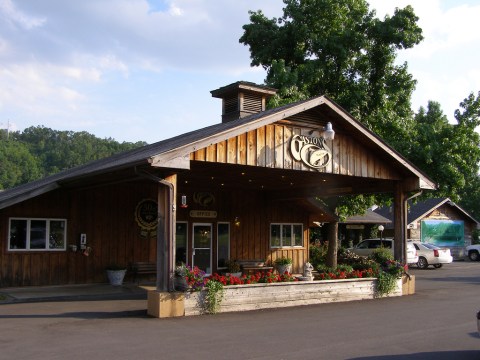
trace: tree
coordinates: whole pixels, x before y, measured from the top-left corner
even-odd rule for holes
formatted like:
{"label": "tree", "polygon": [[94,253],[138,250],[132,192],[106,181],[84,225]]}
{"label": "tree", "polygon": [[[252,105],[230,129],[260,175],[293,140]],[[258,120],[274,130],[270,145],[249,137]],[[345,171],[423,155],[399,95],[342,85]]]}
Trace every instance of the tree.
{"label": "tree", "polygon": [[[411,108],[411,98],[416,82],[408,72],[407,64],[394,65],[398,50],[412,48],[423,39],[421,29],[417,24],[418,19],[411,6],[395,10],[393,17],[387,16],[382,20],[375,17],[375,12],[370,10],[367,2],[363,0],[284,0],[283,17],[269,19],[260,11],[250,12],[250,23],[243,26],[244,32],[239,41],[250,48],[252,66],[261,66],[267,70],[266,84],[280,90],[270,105],[275,106],[323,94],[332,98],[368,127],[400,151],[405,150],[405,139],[414,125]],[[345,216],[350,209],[367,208],[372,202],[372,197],[342,197],[335,205],[335,213]],[[329,251],[328,266],[336,265],[335,251]]]}
{"label": "tree", "polygon": [[6,136],[0,140],[0,190],[9,188],[19,184],[29,182],[40,178],[41,174],[40,165],[35,157],[30,154],[29,150],[24,144],[10,140],[6,140]]}
{"label": "tree", "polygon": [[0,189],[12,187],[80,165],[90,161],[106,157],[116,153],[145,145],[145,142],[129,143],[119,143],[110,138],[100,139],[86,132],[60,131],[53,130],[42,126],[30,127],[21,132],[12,132],[7,140],[6,133],[0,131]]}
{"label": "tree", "polygon": [[449,197],[454,201],[459,201],[463,198],[468,199],[474,193],[478,193],[478,190],[472,189],[471,184],[478,184],[478,176],[480,157],[480,136],[475,130],[480,124],[480,92],[476,99],[472,92],[460,105],[463,110],[456,110],[455,114],[456,124],[451,124],[443,113],[439,103],[430,101],[426,109],[421,107],[415,117],[415,127],[408,142],[409,146],[407,157],[431,177],[437,184],[438,188],[435,193],[424,195],[428,197]]}
{"label": "tree", "polygon": [[267,70],[266,84],[280,90],[273,100],[273,106],[323,94],[332,98],[368,127],[396,147],[401,147],[404,136],[412,126],[411,95],[417,83],[408,72],[406,64],[394,65],[398,50],[411,48],[422,40],[422,31],[417,25],[418,19],[409,5],[403,9],[396,9],[392,17],[386,16],[383,21],[375,17],[375,12],[369,10],[368,3],[363,0],[284,0],[285,5],[283,17],[267,19],[261,11],[250,12],[250,23],[243,26],[244,32],[239,41],[249,47],[253,66],[261,66]]}

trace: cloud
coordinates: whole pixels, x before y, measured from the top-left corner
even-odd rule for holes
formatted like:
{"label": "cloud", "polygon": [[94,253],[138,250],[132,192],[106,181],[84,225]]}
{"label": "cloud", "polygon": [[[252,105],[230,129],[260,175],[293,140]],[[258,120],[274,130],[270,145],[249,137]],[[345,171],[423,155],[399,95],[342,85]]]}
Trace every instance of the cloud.
{"label": "cloud", "polygon": [[[0,0],[0,120],[7,119],[17,123],[19,128],[41,124],[55,128],[90,131],[100,136],[113,136],[119,139],[154,141],[218,122],[221,104],[210,96],[208,91],[238,80],[262,82],[266,73],[260,68],[251,68],[248,48],[237,42],[243,33],[242,26],[249,22],[249,10],[261,9],[269,18],[282,16],[282,0],[259,2],[255,0],[86,0],[79,1],[37,0]],[[448,7],[440,0],[400,0],[394,1],[374,0],[370,2],[382,18],[386,13],[393,14],[394,6],[403,7],[411,3],[419,16],[426,40],[412,50],[402,51],[398,61],[409,61],[409,69],[419,82],[414,97],[414,107],[425,106],[429,99],[439,101],[448,114],[453,114],[453,110],[468,93],[480,88],[477,64],[480,32],[475,30],[480,6],[456,4]],[[185,106],[184,99],[189,99],[189,105]]]}
{"label": "cloud", "polygon": [[25,29],[30,30],[42,26],[47,20],[43,17],[37,17],[29,16],[18,10],[14,3],[10,0],[0,0],[0,13],[5,21],[11,24],[18,25]]}

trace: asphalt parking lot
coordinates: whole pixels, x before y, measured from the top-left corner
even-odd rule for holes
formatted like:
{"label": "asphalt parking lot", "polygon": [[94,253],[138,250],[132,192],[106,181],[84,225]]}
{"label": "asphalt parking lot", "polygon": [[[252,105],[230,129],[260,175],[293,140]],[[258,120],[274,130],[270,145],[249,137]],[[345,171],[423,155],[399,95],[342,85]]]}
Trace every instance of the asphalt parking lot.
{"label": "asphalt parking lot", "polygon": [[416,294],[402,297],[249,312],[166,319],[149,318],[146,314],[146,301],[142,294],[133,294],[89,297],[79,295],[33,301],[3,303],[0,307],[0,326],[1,358],[10,359],[181,359],[321,359],[480,359],[480,339],[476,327],[475,313],[479,306],[480,262],[457,262],[439,269],[410,269],[416,277]]}

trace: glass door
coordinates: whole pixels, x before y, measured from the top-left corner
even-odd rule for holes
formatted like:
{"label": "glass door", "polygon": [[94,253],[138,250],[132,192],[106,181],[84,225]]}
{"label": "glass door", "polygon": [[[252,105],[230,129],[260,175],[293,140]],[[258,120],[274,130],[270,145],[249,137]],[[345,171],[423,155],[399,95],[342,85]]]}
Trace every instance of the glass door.
{"label": "glass door", "polygon": [[192,266],[196,266],[207,273],[207,274],[211,274],[212,269],[211,258],[212,231],[212,224],[193,224],[193,243],[192,262]]}

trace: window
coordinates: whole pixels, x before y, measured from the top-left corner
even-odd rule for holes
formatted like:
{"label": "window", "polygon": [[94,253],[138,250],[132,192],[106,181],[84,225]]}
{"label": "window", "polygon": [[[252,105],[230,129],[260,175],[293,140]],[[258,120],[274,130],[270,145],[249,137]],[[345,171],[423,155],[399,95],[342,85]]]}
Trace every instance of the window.
{"label": "window", "polygon": [[188,232],[188,222],[177,222],[176,225],[176,257],[175,261],[176,265],[187,264],[187,254]]}
{"label": "window", "polygon": [[230,248],[230,223],[218,223],[217,226],[217,267],[218,269],[226,267],[226,262],[229,258]]}
{"label": "window", "polygon": [[303,224],[271,224],[270,243],[271,248],[279,247],[299,247],[303,246]]}
{"label": "window", "polygon": [[14,251],[28,250],[39,251],[45,251],[66,250],[66,227],[67,221],[64,219],[37,219],[15,218],[11,218],[9,226],[9,240],[8,249]]}

